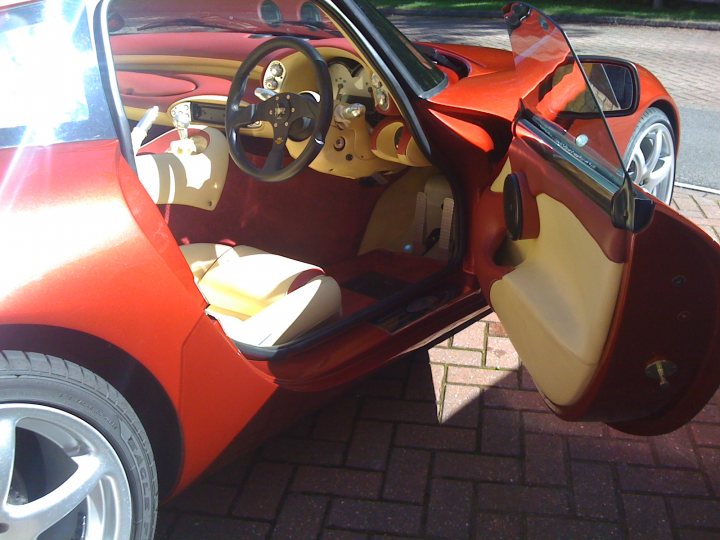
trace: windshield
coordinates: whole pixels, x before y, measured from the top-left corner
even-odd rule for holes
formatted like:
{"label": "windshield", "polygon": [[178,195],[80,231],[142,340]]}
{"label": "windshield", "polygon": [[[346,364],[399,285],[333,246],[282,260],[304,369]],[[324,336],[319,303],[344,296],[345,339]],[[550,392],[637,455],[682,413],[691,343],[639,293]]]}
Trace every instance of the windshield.
{"label": "windshield", "polygon": [[521,96],[525,117],[567,153],[600,176],[600,181],[610,193],[616,191],[624,183],[625,173],[622,161],[603,114],[603,110],[616,110],[621,107],[603,71],[599,69],[586,75],[565,34],[553,21],[527,4],[516,2],[505,6],[505,19],[508,26],[518,80],[520,88],[529,89]]}
{"label": "windshield", "polygon": [[[149,2],[145,0],[115,0],[110,4],[108,22],[111,34],[123,34],[173,32],[240,32],[255,37],[289,35],[316,40],[343,37],[336,25],[326,13],[326,2],[306,0],[207,0],[203,2],[192,0],[164,0]],[[402,64],[405,70],[423,91],[431,90],[445,80],[445,75],[430,61],[396,28],[366,0],[356,0],[355,4],[369,20]]]}
{"label": "windshield", "polygon": [[293,35],[319,39],[340,36],[332,23],[313,1],[297,2],[266,0],[262,1],[212,0],[200,3],[187,0],[146,2],[148,0],[118,0],[111,3],[109,10],[109,26],[112,34],[172,32],[204,32],[208,31],[229,32],[244,32],[257,35]]}

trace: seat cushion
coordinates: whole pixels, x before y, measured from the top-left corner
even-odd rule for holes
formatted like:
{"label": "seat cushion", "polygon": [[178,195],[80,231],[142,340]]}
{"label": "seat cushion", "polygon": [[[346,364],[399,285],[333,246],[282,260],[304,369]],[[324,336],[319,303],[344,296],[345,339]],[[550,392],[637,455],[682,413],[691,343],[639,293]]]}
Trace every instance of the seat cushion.
{"label": "seat cushion", "polygon": [[341,313],[341,296],[340,289],[335,280],[326,276],[321,268],[247,246],[226,246],[218,244],[200,243],[180,247],[194,276],[196,283],[210,306],[205,310],[219,321],[228,336],[238,342],[261,346],[272,346],[289,341]]}
{"label": "seat cushion", "polygon": [[287,342],[311,330],[324,322],[340,315],[341,297],[340,288],[335,280],[326,276],[319,276],[283,297],[251,317],[244,320],[223,310],[208,308],[208,313],[215,317],[220,323],[228,337],[237,342],[263,347],[274,346]]}
{"label": "seat cushion", "polygon": [[238,246],[232,247],[216,244],[192,244],[180,247],[195,277],[196,282],[209,304],[226,311],[238,313],[250,317],[282,297],[304,285],[314,278],[324,274],[323,270],[315,266],[282,256],[271,254],[249,246]]}

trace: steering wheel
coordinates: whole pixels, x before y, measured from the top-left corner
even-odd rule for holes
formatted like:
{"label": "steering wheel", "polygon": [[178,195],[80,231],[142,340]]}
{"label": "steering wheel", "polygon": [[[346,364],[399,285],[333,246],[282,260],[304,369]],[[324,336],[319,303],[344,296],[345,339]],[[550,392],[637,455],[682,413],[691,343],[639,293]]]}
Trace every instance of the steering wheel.
{"label": "steering wheel", "polygon": [[[267,182],[277,182],[289,179],[297,174],[312,162],[323,148],[332,117],[333,93],[327,64],[314,47],[300,39],[288,36],[270,39],[255,49],[240,66],[233,80],[227,100],[225,126],[231,157],[241,170],[259,180]],[[280,49],[291,49],[302,53],[310,61],[319,93],[319,101],[310,93],[279,93],[257,104],[241,105],[251,73],[265,57]],[[268,122],[273,130],[272,147],[262,168],[255,166],[244,148],[237,130],[259,121]],[[306,146],[297,158],[287,165],[283,166],[287,138],[298,141],[308,139]]]}

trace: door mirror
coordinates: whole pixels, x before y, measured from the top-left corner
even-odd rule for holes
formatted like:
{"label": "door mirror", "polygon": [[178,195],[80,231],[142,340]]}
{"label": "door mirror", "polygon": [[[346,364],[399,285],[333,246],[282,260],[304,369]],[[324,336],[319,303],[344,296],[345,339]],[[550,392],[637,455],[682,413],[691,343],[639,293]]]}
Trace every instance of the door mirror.
{"label": "door mirror", "polygon": [[590,84],[588,88],[584,81],[579,80],[572,64],[562,65],[555,70],[545,89],[545,93],[559,93],[566,96],[566,102],[558,116],[577,118],[594,118],[600,116],[590,94],[590,88],[606,117],[624,116],[634,113],[638,107],[639,87],[637,71],[634,65],[620,60],[603,58],[580,57],[581,63]]}

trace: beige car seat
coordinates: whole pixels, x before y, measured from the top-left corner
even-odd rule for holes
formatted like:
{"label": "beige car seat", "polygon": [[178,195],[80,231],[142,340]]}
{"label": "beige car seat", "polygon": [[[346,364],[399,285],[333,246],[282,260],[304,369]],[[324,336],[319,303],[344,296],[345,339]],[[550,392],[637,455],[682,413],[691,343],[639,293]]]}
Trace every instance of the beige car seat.
{"label": "beige car seat", "polygon": [[336,281],[325,275],[319,267],[247,246],[233,247],[219,244],[199,243],[186,245],[180,248],[188,263],[198,286],[208,303],[207,313],[216,318],[230,338],[237,342],[258,346],[273,346],[285,343],[340,315],[341,311],[341,291]]}

